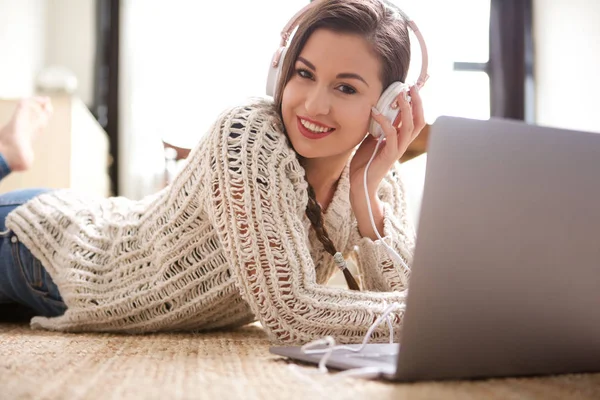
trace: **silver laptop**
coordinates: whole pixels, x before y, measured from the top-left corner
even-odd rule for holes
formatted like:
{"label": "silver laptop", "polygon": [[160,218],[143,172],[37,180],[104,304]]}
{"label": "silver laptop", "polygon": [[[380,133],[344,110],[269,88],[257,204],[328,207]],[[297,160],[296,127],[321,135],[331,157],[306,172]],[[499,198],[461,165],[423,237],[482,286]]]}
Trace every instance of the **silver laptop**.
{"label": "silver laptop", "polygon": [[[371,344],[361,354],[335,350],[326,365],[335,369],[347,369],[367,366],[380,368],[382,378],[401,381],[464,379],[590,372],[600,371],[600,134],[556,129],[497,119],[484,121],[441,116],[431,127],[425,184],[418,226],[418,234],[402,332],[401,344]],[[299,347],[271,347],[272,353],[316,364],[322,354],[303,354]]]}

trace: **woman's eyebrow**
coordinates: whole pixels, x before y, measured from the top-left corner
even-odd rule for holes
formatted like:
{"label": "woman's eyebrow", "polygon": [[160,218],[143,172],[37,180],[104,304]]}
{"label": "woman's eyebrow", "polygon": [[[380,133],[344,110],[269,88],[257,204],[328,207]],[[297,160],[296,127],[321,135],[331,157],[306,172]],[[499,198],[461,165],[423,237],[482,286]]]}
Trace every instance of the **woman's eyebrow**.
{"label": "woman's eyebrow", "polygon": [[[341,73],[336,76],[337,79],[356,79],[361,81],[367,85],[368,86],[369,86],[365,79],[363,78],[359,75],[355,73]],[[301,62],[307,66],[309,68],[315,72],[316,72],[316,67],[310,62],[304,58],[300,56],[298,56],[297,60]]]}

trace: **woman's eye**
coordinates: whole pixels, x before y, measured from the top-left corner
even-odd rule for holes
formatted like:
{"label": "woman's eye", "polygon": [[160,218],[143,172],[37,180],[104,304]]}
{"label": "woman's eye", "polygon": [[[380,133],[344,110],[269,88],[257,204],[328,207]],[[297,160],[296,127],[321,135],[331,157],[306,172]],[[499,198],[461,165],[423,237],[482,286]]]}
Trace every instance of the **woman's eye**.
{"label": "woman's eye", "polygon": [[342,93],[347,94],[355,94],[356,92],[356,91],[353,87],[346,85],[342,85],[338,86],[338,88]]}
{"label": "woman's eye", "polygon": [[301,78],[312,79],[312,74],[308,70],[302,69],[297,69],[296,71],[297,75],[301,77]]}
{"label": "woman's eye", "polygon": [[[314,80],[314,76],[312,72],[308,70],[302,68],[298,68],[297,70],[296,68],[296,73],[300,78]],[[344,84],[340,84],[336,89],[343,93],[351,95],[356,93],[358,91],[351,86]]]}

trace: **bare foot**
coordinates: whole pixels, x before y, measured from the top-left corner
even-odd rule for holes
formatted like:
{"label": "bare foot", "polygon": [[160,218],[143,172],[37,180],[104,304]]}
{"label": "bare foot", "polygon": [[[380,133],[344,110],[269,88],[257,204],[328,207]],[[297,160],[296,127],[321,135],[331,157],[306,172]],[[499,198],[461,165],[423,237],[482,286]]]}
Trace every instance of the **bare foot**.
{"label": "bare foot", "polygon": [[52,113],[52,105],[50,99],[45,97],[32,97],[20,101],[9,122],[4,127],[0,128],[0,151],[12,171],[23,171],[28,169],[32,165],[34,158],[34,154],[32,144],[33,139],[45,128]]}

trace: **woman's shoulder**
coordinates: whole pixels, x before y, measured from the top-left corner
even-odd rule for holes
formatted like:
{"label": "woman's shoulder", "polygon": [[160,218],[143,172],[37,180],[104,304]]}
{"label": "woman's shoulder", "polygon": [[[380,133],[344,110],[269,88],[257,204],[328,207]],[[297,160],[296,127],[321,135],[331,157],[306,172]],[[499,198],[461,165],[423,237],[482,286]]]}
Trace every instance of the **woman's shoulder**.
{"label": "woman's shoulder", "polygon": [[240,127],[250,128],[273,131],[283,134],[284,130],[284,126],[280,114],[271,98],[251,97],[236,105],[228,108],[222,113],[219,119],[229,121],[229,124],[225,124],[221,123],[221,126],[226,127],[230,125],[234,125],[239,128]]}
{"label": "woman's shoulder", "polygon": [[[304,170],[299,163],[297,155],[287,137],[282,119],[272,100],[263,98],[251,98],[244,103],[230,108],[224,111],[219,119],[215,130],[219,133],[213,137],[211,156],[218,160],[210,165],[226,165],[229,170],[246,177],[251,177],[250,170],[263,178],[271,174],[277,174],[280,179],[279,183],[285,185],[289,184],[300,193],[306,193],[306,182],[304,176]],[[268,179],[257,179],[251,181],[256,185],[267,184]],[[301,200],[307,201],[301,196]]]}
{"label": "woman's shoulder", "polygon": [[218,140],[221,146],[226,146],[231,151],[237,152],[236,149],[252,149],[260,153],[276,154],[287,153],[295,155],[286,134],[283,122],[279,112],[271,99],[254,97],[248,99],[242,103],[225,110],[218,119],[213,133],[217,133]]}

